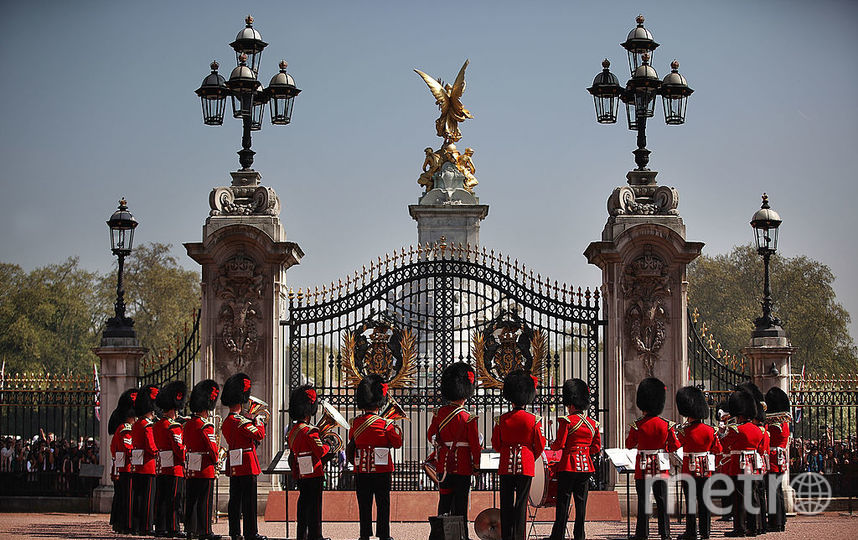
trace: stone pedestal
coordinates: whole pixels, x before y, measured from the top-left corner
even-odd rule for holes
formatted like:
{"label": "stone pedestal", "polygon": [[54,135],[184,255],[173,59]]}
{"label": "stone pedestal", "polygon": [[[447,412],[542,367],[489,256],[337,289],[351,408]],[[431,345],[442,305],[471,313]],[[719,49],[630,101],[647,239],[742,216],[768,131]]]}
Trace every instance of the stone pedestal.
{"label": "stone pedestal", "polygon": [[127,389],[136,387],[140,359],[147,353],[148,349],[140,347],[136,337],[104,337],[99,347],[92,350],[100,359],[100,409],[101,420],[99,424],[99,453],[104,470],[99,485],[94,492],[93,508],[97,512],[109,512],[113,496],[113,485],[110,477],[111,465],[110,445],[112,437],[108,432],[108,420],[111,412],[116,407],[119,396]]}
{"label": "stone pedestal", "polygon": [[641,415],[635,404],[636,389],[641,380],[649,376],[659,377],[667,386],[667,399],[663,415],[668,419],[679,420],[674,398],[675,392],[687,383],[687,296],[686,265],[700,254],[703,243],[686,241],[684,224],[676,209],[679,197],[674,188],[655,185],[655,171],[633,171],[628,174],[629,187],[616,188],[608,202],[609,217],[600,241],[591,243],[584,253],[590,263],[602,269],[602,294],[608,325],[606,336],[607,371],[602,376],[609,382],[605,406],[609,412],[607,430],[608,444],[613,447],[623,445],[629,423]]}
{"label": "stone pedestal", "polygon": [[[203,228],[203,242],[184,244],[189,256],[202,266],[202,308],[200,326],[200,347],[201,378],[212,378],[222,385],[228,377],[238,372],[245,372],[252,380],[252,394],[268,403],[272,414],[265,439],[259,448],[259,458],[264,468],[283,445],[283,430],[278,412],[284,402],[285,362],[282,353],[279,322],[286,307],[286,270],[300,261],[304,253],[296,243],[286,241],[286,233],[278,217],[280,202],[273,190],[259,184],[261,177],[257,171],[239,171],[234,173],[232,186],[213,189],[210,199],[212,211]],[[215,413],[225,416],[227,409],[219,406]]]}
{"label": "stone pedestal", "polygon": [[[441,237],[445,237],[447,243],[451,245],[466,245],[475,246],[479,245],[480,222],[487,216],[489,205],[471,204],[423,204],[423,201],[433,192],[429,191],[421,200],[421,204],[409,205],[409,212],[418,225],[418,242],[423,245],[441,242]],[[476,197],[471,196],[474,200],[478,202]]]}

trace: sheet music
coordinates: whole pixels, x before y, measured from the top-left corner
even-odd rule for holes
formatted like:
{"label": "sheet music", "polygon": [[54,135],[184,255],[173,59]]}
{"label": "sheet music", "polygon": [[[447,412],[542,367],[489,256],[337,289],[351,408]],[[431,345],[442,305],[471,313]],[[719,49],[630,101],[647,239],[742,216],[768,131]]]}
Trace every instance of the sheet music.
{"label": "sheet music", "polygon": [[485,471],[495,471],[499,470],[500,460],[500,453],[494,452],[482,452],[480,456],[480,460],[479,469]]}
{"label": "sheet music", "polygon": [[605,453],[617,469],[621,472],[624,470],[634,469],[637,458],[637,449],[614,448],[604,449]]}

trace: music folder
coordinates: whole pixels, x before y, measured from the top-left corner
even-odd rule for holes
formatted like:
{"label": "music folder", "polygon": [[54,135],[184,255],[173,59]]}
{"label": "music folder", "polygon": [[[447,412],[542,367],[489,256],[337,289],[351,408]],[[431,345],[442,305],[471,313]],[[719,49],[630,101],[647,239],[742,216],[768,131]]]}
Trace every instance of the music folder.
{"label": "music folder", "polygon": [[630,470],[634,470],[637,457],[637,449],[613,448],[603,449],[608,458],[616,468],[618,472],[622,473]]}
{"label": "music folder", "polygon": [[274,457],[266,469],[262,471],[265,474],[291,474],[291,469],[288,463],[288,450],[280,450]]}

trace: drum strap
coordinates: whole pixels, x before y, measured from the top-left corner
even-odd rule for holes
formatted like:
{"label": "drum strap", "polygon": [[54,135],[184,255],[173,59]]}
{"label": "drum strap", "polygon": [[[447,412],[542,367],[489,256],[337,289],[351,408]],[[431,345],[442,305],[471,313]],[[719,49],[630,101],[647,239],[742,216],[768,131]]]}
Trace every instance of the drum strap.
{"label": "drum strap", "polygon": [[[570,430],[569,431],[570,434],[575,432],[576,431],[580,428],[582,424],[585,424],[585,418],[580,415],[578,416],[579,420],[574,427]],[[589,429],[589,424],[588,427]]]}
{"label": "drum strap", "polygon": [[465,411],[464,407],[461,406],[456,408],[447,415],[444,419],[439,425],[437,431],[437,435],[440,435],[440,431],[460,413]]}
{"label": "drum strap", "polygon": [[297,429],[291,431],[289,438],[288,439],[288,445],[290,449],[294,446],[295,438],[301,433],[305,433],[309,431],[310,427],[306,424],[305,424]]}

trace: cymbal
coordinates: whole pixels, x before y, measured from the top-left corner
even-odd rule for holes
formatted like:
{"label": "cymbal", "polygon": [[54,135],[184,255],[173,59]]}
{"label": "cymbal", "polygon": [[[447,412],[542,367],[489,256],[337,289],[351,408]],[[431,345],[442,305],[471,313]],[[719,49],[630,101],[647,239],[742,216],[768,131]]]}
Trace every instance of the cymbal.
{"label": "cymbal", "polygon": [[481,540],[501,540],[501,535],[500,522],[501,514],[499,508],[487,508],[478,514],[474,522],[474,528],[477,535]]}

